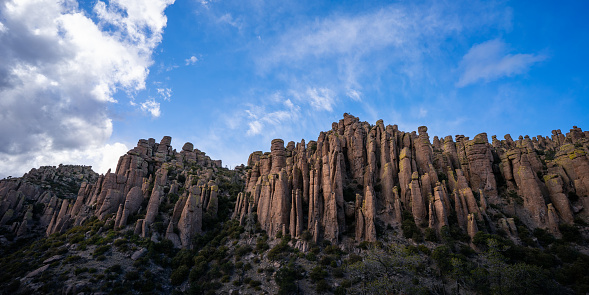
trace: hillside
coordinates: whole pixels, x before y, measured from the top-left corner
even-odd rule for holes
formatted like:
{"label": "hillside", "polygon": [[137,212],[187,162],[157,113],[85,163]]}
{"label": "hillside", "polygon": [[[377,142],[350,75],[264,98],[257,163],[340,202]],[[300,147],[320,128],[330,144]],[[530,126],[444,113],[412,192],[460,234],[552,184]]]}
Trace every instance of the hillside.
{"label": "hillside", "polygon": [[0,288],[4,294],[32,293],[97,294],[107,293],[286,294],[307,293],[362,294],[402,293],[467,294],[584,294],[589,291],[589,226],[589,132],[573,127],[567,135],[556,129],[551,136],[490,138],[484,132],[471,139],[462,135],[430,138],[424,125],[416,132],[404,132],[379,120],[374,126],[346,113],[343,118],[315,140],[285,143],[280,139],[272,140],[269,152],[253,152],[245,165],[229,171],[187,142],[178,153],[171,145],[171,138],[140,140],[135,148],[120,157],[116,170],[99,176],[86,166],[40,167],[18,178],[0,180],[0,268]]}

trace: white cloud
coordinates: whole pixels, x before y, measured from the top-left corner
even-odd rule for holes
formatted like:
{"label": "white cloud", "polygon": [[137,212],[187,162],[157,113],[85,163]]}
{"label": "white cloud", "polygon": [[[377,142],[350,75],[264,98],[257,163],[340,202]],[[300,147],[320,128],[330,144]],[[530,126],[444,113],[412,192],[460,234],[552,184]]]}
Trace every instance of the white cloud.
{"label": "white cloud", "polygon": [[362,93],[356,90],[352,89],[348,89],[346,93],[346,95],[356,101],[361,101],[362,99]]}
{"label": "white cloud", "polygon": [[[90,159],[93,166],[93,170],[99,173],[106,173],[108,169],[112,169],[114,171],[120,157],[126,154],[129,149],[125,144],[117,142],[113,144],[107,144],[95,150],[89,150],[92,152],[87,152],[88,156],[84,157]],[[82,159],[79,160],[82,161]]]}
{"label": "white cloud", "polygon": [[[267,48],[264,54],[257,53],[256,60],[260,73],[265,74],[278,71],[284,79],[299,84],[307,82],[306,86],[317,91],[308,91],[308,95],[315,101],[312,105],[315,109],[332,111],[334,105],[332,101],[335,96],[348,98],[355,101],[362,101],[362,91],[366,90],[367,85],[373,86],[381,73],[394,69],[394,73],[400,73],[411,81],[417,81],[416,77],[422,77],[427,75],[423,65],[425,57],[434,54],[432,51],[449,36],[461,31],[463,27],[453,11],[442,4],[436,4],[434,8],[417,5],[398,5],[394,4],[377,10],[352,15],[333,14],[327,17],[293,25],[269,44],[275,44]],[[326,86],[332,91],[331,95],[321,95],[317,90]],[[285,71],[285,69],[296,69],[293,71]]]}
{"label": "white cloud", "polygon": [[233,17],[230,13],[225,13],[216,20],[220,23],[225,23],[238,29],[242,29],[243,23],[242,25],[242,20],[238,18],[237,19]]}
{"label": "white cloud", "polygon": [[205,0],[197,0],[197,2],[199,2],[203,7],[208,8],[208,5],[212,2],[214,2],[214,0],[209,1]]}
{"label": "white cloud", "polygon": [[157,91],[160,96],[166,101],[170,101],[172,93],[172,92],[171,88],[157,88]]}
{"label": "white cloud", "polygon": [[141,110],[150,113],[153,118],[158,118],[161,114],[160,107],[160,103],[156,102],[153,98],[141,103]]}
{"label": "white cloud", "polygon": [[195,56],[191,56],[191,57],[185,60],[185,65],[194,65],[198,60],[199,59]]}
{"label": "white cloud", "polygon": [[480,81],[489,82],[504,77],[509,77],[521,74],[527,72],[532,65],[546,59],[546,56],[535,54],[509,54],[507,46],[501,39],[494,39],[483,43],[474,45],[463,58],[459,66],[462,72],[456,86],[461,87]]}
{"label": "white cloud", "polygon": [[295,107],[291,100],[289,99],[288,99],[284,101],[285,106],[286,106],[290,109],[294,108]]}
{"label": "white cloud", "polygon": [[261,133],[263,128],[263,126],[261,122],[256,120],[248,123],[249,129],[248,127],[247,135],[256,135]]}
{"label": "white cloud", "polygon": [[306,94],[310,100],[309,101],[312,107],[316,110],[321,110],[332,111],[334,103],[335,103],[334,98],[335,95],[333,91],[327,88],[307,88]]}
{"label": "white cloud", "polygon": [[[447,73],[448,45],[456,46],[454,41],[482,29],[497,28],[503,29],[510,26],[511,18],[510,9],[501,4],[485,1],[428,1],[422,2],[403,1],[374,10],[331,13],[325,17],[314,17],[310,19],[301,19],[286,24],[284,30],[279,30],[279,35],[265,34],[264,40],[253,54],[259,74],[279,77],[289,88],[298,89],[327,87],[333,91],[335,96],[343,100],[347,99],[360,102],[365,99],[364,94],[377,92],[386,87],[395,87],[397,92],[406,93],[409,88],[423,88],[440,82],[440,73]],[[385,86],[384,77],[394,85]],[[329,103],[326,107],[317,109],[329,109]]]}
{"label": "white cloud", "polygon": [[448,35],[462,30],[462,24],[455,18],[445,13],[454,14],[448,7],[437,5],[433,8],[409,5],[392,5],[373,12],[353,15],[334,15],[321,20],[298,25],[287,31],[280,37],[275,46],[271,47],[271,52],[259,60],[262,66],[273,67],[282,64],[297,64],[300,60],[309,59],[319,59],[327,57],[340,57],[344,62],[346,58],[364,56],[385,48],[395,49],[395,52],[407,56],[425,51],[424,44],[440,39]]}
{"label": "white cloud", "polygon": [[285,98],[279,91],[266,96],[265,96],[264,101],[270,102],[258,105],[248,104],[247,108],[244,112],[245,116],[241,119],[239,115],[233,116],[228,125],[232,129],[239,128],[241,127],[240,120],[246,120],[248,128],[246,134],[250,136],[262,134],[266,135],[273,134],[279,125],[291,122],[299,118],[301,109],[299,105],[294,104],[290,98]]}
{"label": "white cloud", "polygon": [[32,164],[59,164],[60,155],[75,152],[81,154],[104,147],[111,135],[113,126],[107,110],[110,103],[117,103],[112,95],[121,90],[131,94],[143,89],[152,63],[152,52],[161,41],[163,30],[167,21],[164,10],[174,0],[138,1],[113,0],[106,3],[98,0],[91,12],[82,11],[75,0],[55,1],[47,0],[25,1],[0,1],[0,17],[3,27],[0,39],[0,158],[6,159],[0,170],[0,174],[21,174],[29,170]]}

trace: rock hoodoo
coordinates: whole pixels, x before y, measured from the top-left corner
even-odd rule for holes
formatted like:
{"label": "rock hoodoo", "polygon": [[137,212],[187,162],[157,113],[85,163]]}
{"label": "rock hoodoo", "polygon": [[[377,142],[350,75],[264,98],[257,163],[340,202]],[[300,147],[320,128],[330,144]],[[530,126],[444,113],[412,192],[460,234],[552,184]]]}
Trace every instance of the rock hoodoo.
{"label": "rock hoodoo", "polygon": [[205,231],[207,222],[216,218],[220,208],[219,198],[227,194],[219,185],[237,184],[245,178],[245,186],[237,196],[232,216],[247,228],[255,228],[256,221],[272,238],[280,232],[296,237],[311,237],[315,241],[327,240],[333,243],[373,241],[389,230],[403,232],[408,224],[420,231],[441,235],[445,227],[455,226],[472,237],[479,231],[494,233],[501,231],[516,239],[518,226],[523,225],[530,229],[541,228],[559,237],[559,226],[580,221],[589,222],[589,133],[575,126],[567,135],[556,129],[550,137],[520,136],[516,141],[508,134],[501,140],[482,132],[471,139],[462,135],[430,138],[427,127],[421,125],[416,132],[403,132],[395,125],[385,125],[381,119],[374,126],[345,113],[344,119],[332,124],[331,130],[319,134],[317,140],[285,143],[281,138],[271,141],[269,152],[256,151],[249,156],[246,167],[239,166],[234,172],[221,167],[221,161],[214,161],[189,143],[184,144],[180,152],[172,148],[170,137],[166,136],[158,143],[153,139],[141,139],[135,147],[119,158],[116,170],[99,176],[86,166],[40,167],[20,177],[0,180],[0,227],[19,238],[33,232],[61,233],[90,219],[98,219],[117,228],[127,227],[143,237],[155,239],[168,238],[176,247],[191,248],[193,238]]}
{"label": "rock hoodoo", "polygon": [[[0,181],[0,225],[10,225],[14,233],[20,236],[24,235],[33,225],[31,218],[33,213],[40,218],[35,225],[38,230],[42,230],[48,235],[58,232],[62,232],[91,218],[97,218],[106,222],[113,222],[119,229],[130,225],[140,236],[149,237],[155,234],[154,227],[166,227],[165,237],[173,241],[176,247],[190,248],[193,238],[202,231],[202,221],[204,217],[215,218],[218,210],[218,186],[214,176],[221,168],[221,161],[212,160],[202,152],[194,148],[192,143],[185,143],[180,153],[172,149],[170,137],[166,136],[158,143],[153,139],[141,139],[135,148],[120,157],[116,170],[99,176],[88,167],[76,166],[43,167],[32,170],[21,178],[8,179]],[[169,208],[170,212],[159,212],[164,208]]]}
{"label": "rock hoodoo", "polygon": [[306,230],[317,240],[325,239],[337,243],[348,237],[355,242],[376,240],[378,232],[387,228],[400,229],[404,216],[411,216],[414,223],[422,230],[432,228],[439,234],[441,229],[454,222],[467,234],[473,236],[478,231],[494,232],[499,229],[514,231],[513,218],[516,217],[529,228],[543,228],[558,236],[558,223],[572,223],[576,217],[589,222],[589,132],[574,127],[566,136],[556,129],[551,137],[521,137],[514,142],[508,134],[502,142],[493,136],[490,144],[486,133],[477,134],[472,140],[462,135],[444,137],[441,141],[435,136],[432,144],[425,126],[418,127],[418,134],[399,131],[396,125],[385,126],[381,119],[373,126],[345,113],[344,118],[331,126],[332,130],[320,133],[316,141],[284,144],[282,139],[272,140],[270,153],[253,152],[248,159],[246,187],[236,203],[234,215],[244,225],[255,212],[263,229],[273,236],[280,232],[297,238]]}

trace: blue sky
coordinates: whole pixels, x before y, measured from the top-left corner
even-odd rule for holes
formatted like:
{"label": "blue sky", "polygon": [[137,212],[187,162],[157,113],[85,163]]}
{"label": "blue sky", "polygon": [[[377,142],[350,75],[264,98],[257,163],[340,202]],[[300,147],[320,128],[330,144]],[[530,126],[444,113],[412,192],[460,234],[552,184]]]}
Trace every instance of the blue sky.
{"label": "blue sky", "polygon": [[315,140],[320,131],[326,131],[347,112],[371,123],[382,118],[386,124],[398,124],[401,130],[412,131],[425,124],[431,137],[461,134],[471,137],[485,131],[489,136],[549,135],[552,129],[589,128],[589,57],[589,23],[586,19],[588,1],[374,1],[225,1],[221,0],[85,1],[64,0],[58,3],[44,0],[12,1],[0,0],[0,125],[0,177],[21,174],[38,165],[73,163],[92,165],[100,173],[116,165],[116,160],[141,138],[172,136],[172,145],[179,150],[186,140],[230,167],[243,163],[253,150],[268,150],[273,137],[288,141]]}

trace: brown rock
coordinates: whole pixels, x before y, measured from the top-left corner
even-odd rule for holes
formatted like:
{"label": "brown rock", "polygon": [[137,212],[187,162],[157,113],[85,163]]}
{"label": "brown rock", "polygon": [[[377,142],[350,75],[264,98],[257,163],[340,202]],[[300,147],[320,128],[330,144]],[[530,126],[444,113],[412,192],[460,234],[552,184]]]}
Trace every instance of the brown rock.
{"label": "brown rock", "polygon": [[558,212],[561,218],[565,223],[569,224],[573,224],[574,218],[571,206],[569,200],[566,196],[563,191],[563,182],[560,176],[553,174],[549,174],[544,176],[544,181],[550,193],[550,198],[554,206]]}
{"label": "brown rock", "polygon": [[411,159],[411,155],[410,150],[407,146],[401,150],[400,157],[400,163],[399,168],[400,170],[398,175],[400,184],[401,192],[401,201],[405,207],[409,207],[410,199],[411,196],[409,191],[410,189],[409,185],[411,182],[412,176]]}
{"label": "brown rock", "polygon": [[154,187],[153,191],[150,197],[145,218],[142,225],[141,236],[146,238],[149,234],[149,227],[155,220],[156,216],[158,213],[158,209],[160,204],[160,200],[163,195],[163,189],[160,187]]}
{"label": "brown rock", "polygon": [[557,238],[560,238],[561,236],[558,225],[559,225],[559,219],[557,214],[556,211],[552,205],[553,204],[549,204],[547,205],[548,217],[548,221],[547,228],[548,226],[548,231],[552,234]]}
{"label": "brown rock", "polygon": [[281,169],[286,167],[286,154],[284,145],[284,141],[281,139],[272,139],[271,154],[271,169],[270,173],[274,174],[278,174],[281,170]]}
{"label": "brown rock", "polygon": [[421,194],[418,178],[418,172],[413,172],[412,179],[410,187],[411,199],[411,206],[414,219],[416,224],[419,225],[423,224],[427,222],[427,218],[426,205]]}
{"label": "brown rock", "polygon": [[119,206],[122,202],[122,195],[120,191],[113,189],[108,189],[101,207],[100,208],[97,213],[98,218],[101,220],[105,219],[106,215],[111,214],[117,212]]}
{"label": "brown rock", "polygon": [[477,222],[476,224],[476,219],[475,215],[471,213],[471,214],[468,215],[468,223],[467,230],[468,234],[471,238],[475,238],[474,237],[478,231]]}
{"label": "brown rock", "polygon": [[196,234],[200,234],[202,231],[202,205],[199,198],[191,193],[187,200],[178,224],[179,234],[182,247],[191,249],[192,245],[192,239]]}
{"label": "brown rock", "polygon": [[124,207],[122,213],[120,221],[116,224],[118,227],[122,227],[126,226],[128,218],[132,215],[136,213],[139,209],[143,201],[143,195],[142,191],[140,187],[135,187],[130,190],[125,199]]}
{"label": "brown rock", "polygon": [[467,143],[466,151],[469,163],[470,181],[471,187],[475,189],[483,189],[486,196],[488,196],[491,203],[495,204],[499,201],[498,198],[496,182],[493,172],[492,164],[493,162],[493,157],[486,133],[482,133],[475,136],[475,138]]}

